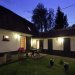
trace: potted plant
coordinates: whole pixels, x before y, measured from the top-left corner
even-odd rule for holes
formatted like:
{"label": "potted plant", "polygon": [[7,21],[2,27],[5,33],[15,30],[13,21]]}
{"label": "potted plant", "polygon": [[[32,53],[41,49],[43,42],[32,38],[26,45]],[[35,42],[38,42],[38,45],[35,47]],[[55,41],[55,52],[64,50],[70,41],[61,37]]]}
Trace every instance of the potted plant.
{"label": "potted plant", "polygon": [[54,60],[55,59],[51,58],[49,64],[51,66],[55,65],[54,64]]}
{"label": "potted plant", "polygon": [[65,72],[69,70],[69,63],[65,62],[64,63],[64,68]]}

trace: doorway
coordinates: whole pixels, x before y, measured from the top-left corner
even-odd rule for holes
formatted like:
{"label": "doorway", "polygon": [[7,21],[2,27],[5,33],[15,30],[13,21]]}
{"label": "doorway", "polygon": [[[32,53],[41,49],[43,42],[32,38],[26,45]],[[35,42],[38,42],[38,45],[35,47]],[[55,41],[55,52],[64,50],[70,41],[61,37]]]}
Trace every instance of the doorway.
{"label": "doorway", "polygon": [[22,36],[21,35],[20,42],[20,47],[26,49],[26,37]]}

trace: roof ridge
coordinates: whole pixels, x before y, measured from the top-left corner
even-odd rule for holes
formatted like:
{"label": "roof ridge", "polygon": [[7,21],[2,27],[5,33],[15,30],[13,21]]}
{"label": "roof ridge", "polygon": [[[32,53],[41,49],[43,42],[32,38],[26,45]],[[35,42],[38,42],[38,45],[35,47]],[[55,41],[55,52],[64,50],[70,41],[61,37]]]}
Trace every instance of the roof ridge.
{"label": "roof ridge", "polygon": [[11,12],[19,17],[20,17],[24,20],[28,21],[29,23],[34,24],[32,23],[25,18],[16,13],[8,8],[4,7],[5,6],[0,5],[0,8],[5,9],[9,12]]}

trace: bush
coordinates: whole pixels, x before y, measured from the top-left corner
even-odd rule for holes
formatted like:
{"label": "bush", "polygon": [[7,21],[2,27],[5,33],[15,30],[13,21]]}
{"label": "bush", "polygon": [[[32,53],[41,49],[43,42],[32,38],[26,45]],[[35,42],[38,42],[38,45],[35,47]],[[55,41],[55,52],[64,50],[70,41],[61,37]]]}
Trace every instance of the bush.
{"label": "bush", "polygon": [[54,58],[50,59],[50,66],[53,66],[54,64],[54,59],[52,59]]}
{"label": "bush", "polygon": [[60,59],[60,63],[59,61],[60,65],[61,65],[65,64],[64,63],[63,59]]}
{"label": "bush", "polygon": [[69,70],[69,63],[65,62],[64,63],[64,70],[67,71]]}

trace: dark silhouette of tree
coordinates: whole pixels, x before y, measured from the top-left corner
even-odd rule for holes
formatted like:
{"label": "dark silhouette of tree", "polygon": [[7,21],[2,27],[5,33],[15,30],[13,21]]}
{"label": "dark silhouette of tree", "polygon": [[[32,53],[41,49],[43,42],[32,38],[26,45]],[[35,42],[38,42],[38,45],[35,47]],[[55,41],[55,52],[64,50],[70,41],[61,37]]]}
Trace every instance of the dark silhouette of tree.
{"label": "dark silhouette of tree", "polygon": [[58,7],[56,15],[55,24],[55,29],[60,29],[64,28],[64,14],[61,10],[60,7]]}
{"label": "dark silhouette of tree", "polygon": [[67,28],[68,26],[67,15],[64,16],[64,13],[62,12],[60,7],[58,7],[56,15],[56,16],[55,18],[54,11],[54,10],[50,8],[49,10],[46,9],[43,4],[39,3],[33,11],[33,13],[32,20],[38,31],[43,32],[50,31],[48,30],[54,29],[58,29]]}
{"label": "dark silhouette of tree", "polygon": [[34,24],[37,28],[39,30],[42,32],[43,32],[43,28],[46,32],[47,30],[47,21],[46,17],[47,13],[47,9],[45,8],[43,4],[39,3],[35,9],[34,8],[33,13],[32,20]]}
{"label": "dark silhouette of tree", "polygon": [[73,24],[71,28],[75,28],[75,24]]}
{"label": "dark silhouette of tree", "polygon": [[[51,30],[49,29],[53,28],[54,22],[54,10],[53,9],[49,9],[49,11],[45,8],[43,4],[39,3],[33,11],[33,13],[32,20],[34,24],[37,28],[39,30],[42,32],[45,32]],[[44,30],[45,31],[43,31],[43,30]]]}
{"label": "dark silhouette of tree", "polygon": [[65,15],[64,18],[64,28],[67,28],[69,24],[68,23],[67,15]]}
{"label": "dark silhouette of tree", "polygon": [[58,7],[55,20],[55,27],[53,28],[57,29],[61,29],[69,27],[68,26],[68,20],[67,22],[68,18],[67,20],[67,15],[64,16],[64,13],[62,12],[60,7]]}
{"label": "dark silhouette of tree", "polygon": [[49,10],[47,19],[48,27],[47,29],[50,30],[54,27],[55,23],[54,20],[54,9],[50,8]]}

